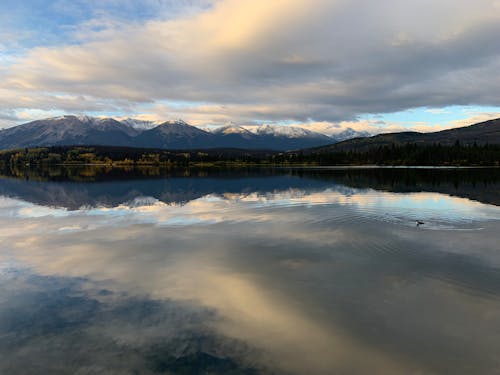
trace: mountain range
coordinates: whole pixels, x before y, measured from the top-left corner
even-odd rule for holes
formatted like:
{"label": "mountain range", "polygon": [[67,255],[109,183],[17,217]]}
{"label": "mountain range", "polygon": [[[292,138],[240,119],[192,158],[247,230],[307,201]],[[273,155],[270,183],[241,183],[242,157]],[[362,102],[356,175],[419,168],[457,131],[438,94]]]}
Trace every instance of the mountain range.
{"label": "mountain range", "polygon": [[87,116],[74,116],[70,115],[34,121],[10,128],[0,130],[0,149],[9,149],[44,146],[81,145],[96,145],[119,146],[165,149],[195,149],[224,148],[261,149],[281,151],[315,147],[332,144],[348,138],[370,135],[349,129],[333,137],[323,134],[293,126],[274,126],[268,125],[252,127],[251,130],[237,125],[231,124],[211,130],[206,130],[190,125],[183,121],[152,122],[132,119],[118,120],[111,118],[98,118]]}
{"label": "mountain range", "polygon": [[464,127],[429,133],[409,132],[388,133],[372,136],[368,133],[355,131],[349,128],[334,136],[330,136],[294,126],[275,126],[269,125],[246,127],[230,124],[212,129],[202,129],[188,124],[182,120],[161,122],[145,121],[132,119],[118,120],[111,118],[102,118],[69,115],[35,121],[9,128],[0,130],[0,149],[11,149],[44,146],[75,146],[79,145],[108,146],[118,146],[161,149],[184,150],[225,148],[255,150],[282,151],[303,149],[307,152],[316,153],[357,150],[362,151],[381,146],[400,145],[408,143],[420,145],[440,144],[444,146],[458,143],[466,145],[500,144],[500,118]]}

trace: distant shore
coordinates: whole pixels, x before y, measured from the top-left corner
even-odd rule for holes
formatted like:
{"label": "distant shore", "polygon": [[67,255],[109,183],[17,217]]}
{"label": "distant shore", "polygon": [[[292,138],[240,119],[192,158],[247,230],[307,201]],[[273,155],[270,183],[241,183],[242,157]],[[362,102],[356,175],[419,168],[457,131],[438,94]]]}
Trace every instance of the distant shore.
{"label": "distant shore", "polygon": [[218,166],[284,166],[307,167],[341,166],[348,167],[360,166],[413,167],[491,167],[500,166],[500,145],[463,145],[443,146],[439,144],[431,145],[408,144],[401,145],[382,146],[360,151],[351,150],[345,151],[320,152],[312,149],[283,152],[264,150],[220,149],[188,150],[171,150],[105,146],[59,146],[28,148],[0,151],[0,167],[11,166],[62,165],[66,166],[77,165],[88,165],[117,167],[122,166],[151,166],[156,167],[189,166],[205,167]]}

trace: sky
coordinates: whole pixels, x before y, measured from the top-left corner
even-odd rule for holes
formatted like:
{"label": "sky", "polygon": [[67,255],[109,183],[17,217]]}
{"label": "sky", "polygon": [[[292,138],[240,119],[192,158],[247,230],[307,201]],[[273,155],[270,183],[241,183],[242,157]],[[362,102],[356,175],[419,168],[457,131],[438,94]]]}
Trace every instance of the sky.
{"label": "sky", "polygon": [[33,120],[67,114],[137,118],[147,120],[181,119],[198,126],[222,125],[231,122],[241,125],[274,124],[299,126],[333,135],[348,127],[375,133],[407,129],[430,131],[466,125],[500,116],[500,0],[342,0],[0,0],[0,129]]}

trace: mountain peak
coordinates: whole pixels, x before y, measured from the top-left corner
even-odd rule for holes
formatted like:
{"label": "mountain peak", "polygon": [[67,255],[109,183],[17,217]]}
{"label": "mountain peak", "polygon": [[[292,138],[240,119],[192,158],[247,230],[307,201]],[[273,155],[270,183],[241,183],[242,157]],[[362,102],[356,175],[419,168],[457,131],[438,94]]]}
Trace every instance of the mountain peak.
{"label": "mountain peak", "polygon": [[140,130],[147,130],[152,129],[159,125],[163,123],[162,121],[140,120],[141,119],[128,118],[124,118],[126,119],[121,119],[120,122],[135,129]]}
{"label": "mountain peak", "polygon": [[192,126],[185,121],[181,119],[177,119],[175,120],[168,120],[162,123],[162,124],[167,125],[177,125],[188,126]]}
{"label": "mountain peak", "polygon": [[339,132],[331,137],[338,141],[342,141],[354,138],[366,137],[370,137],[374,134],[372,134],[366,131],[357,131],[349,127]]}
{"label": "mountain peak", "polygon": [[93,125],[99,124],[107,122],[107,123],[112,122],[117,123],[120,122],[110,117],[96,117],[85,115],[64,115],[60,116],[44,119],[46,120],[38,120],[34,122],[61,122],[74,121],[86,124]]}
{"label": "mountain peak", "polygon": [[255,133],[261,135],[267,135],[278,136],[288,138],[321,138],[328,139],[329,137],[323,134],[312,131],[298,127],[294,126],[282,125],[274,125],[267,124],[259,126],[255,129]]}
{"label": "mountain peak", "polygon": [[226,135],[230,134],[234,134],[251,135],[252,133],[248,130],[240,126],[233,122],[230,122],[225,125],[212,130],[212,133],[217,134],[222,134]]}
{"label": "mountain peak", "polygon": [[102,120],[101,118],[98,118],[86,115],[76,115],[78,116],[73,116],[77,119],[82,122],[94,123],[95,122]]}

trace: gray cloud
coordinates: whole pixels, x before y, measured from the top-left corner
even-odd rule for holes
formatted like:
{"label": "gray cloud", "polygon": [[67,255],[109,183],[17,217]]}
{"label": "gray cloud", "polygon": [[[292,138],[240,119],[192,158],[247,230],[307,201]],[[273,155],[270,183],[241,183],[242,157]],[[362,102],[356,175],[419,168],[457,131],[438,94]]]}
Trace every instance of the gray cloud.
{"label": "gray cloud", "polygon": [[[12,104],[4,97],[13,94],[29,98],[31,108],[55,108],[69,111],[75,108],[106,112],[126,109],[139,112],[147,103],[167,101],[186,101],[196,103],[186,109],[201,123],[233,119],[239,122],[291,120],[302,122],[352,120],[365,113],[388,113],[421,106],[438,107],[452,105],[500,105],[500,85],[492,79],[500,69],[500,47],[498,43],[500,10],[497,2],[484,0],[474,2],[474,8],[468,0],[435,2],[427,1],[411,1],[398,4],[388,1],[313,1],[285,0],[270,4],[262,0],[250,3],[239,0],[222,0],[198,13],[167,20],[132,24],[112,23],[100,31],[86,33],[80,44],[30,50],[25,56],[0,71],[4,95],[0,95],[0,106],[12,109]],[[86,97],[81,106],[68,106],[64,95]],[[13,108],[26,108],[29,104],[21,102]]]}

